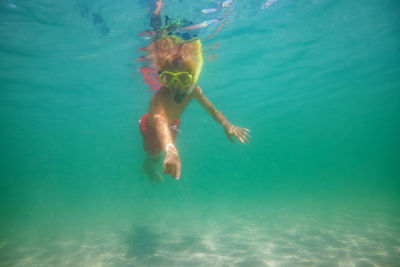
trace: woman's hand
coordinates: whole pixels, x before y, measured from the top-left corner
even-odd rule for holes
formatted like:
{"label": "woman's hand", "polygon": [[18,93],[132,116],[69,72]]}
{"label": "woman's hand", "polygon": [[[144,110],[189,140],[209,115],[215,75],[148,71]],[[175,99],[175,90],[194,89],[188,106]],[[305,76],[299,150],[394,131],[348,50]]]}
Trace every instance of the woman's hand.
{"label": "woman's hand", "polygon": [[251,131],[250,130],[245,128],[241,128],[230,124],[225,127],[224,126],[225,133],[228,139],[233,143],[234,143],[234,141],[233,137],[237,138],[242,144],[247,143],[250,141],[247,139],[252,137],[247,133]]}
{"label": "woman's hand", "polygon": [[181,164],[178,152],[174,145],[170,144],[168,144],[165,150],[166,151],[166,155],[164,160],[163,169],[164,173],[168,175],[169,174],[178,180],[180,179],[181,171]]}

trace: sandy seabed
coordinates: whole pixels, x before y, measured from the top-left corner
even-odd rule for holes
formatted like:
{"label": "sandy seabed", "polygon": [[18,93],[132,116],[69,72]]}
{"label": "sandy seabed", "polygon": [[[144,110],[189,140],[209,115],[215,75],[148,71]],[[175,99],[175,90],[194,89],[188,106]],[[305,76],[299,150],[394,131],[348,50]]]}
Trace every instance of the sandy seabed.
{"label": "sandy seabed", "polygon": [[36,244],[4,240],[0,241],[0,266],[166,266],[247,266],[251,267],[264,266],[353,266],[361,267],[374,266],[400,266],[400,216],[386,217],[380,214],[349,212],[334,216],[324,217],[320,214],[306,213],[297,214],[281,212],[252,213],[222,214],[204,217],[185,215],[185,218],[176,216],[177,221],[160,218],[156,224],[155,220],[143,221],[139,224],[132,223],[113,227],[88,227],[43,241],[37,240]]}

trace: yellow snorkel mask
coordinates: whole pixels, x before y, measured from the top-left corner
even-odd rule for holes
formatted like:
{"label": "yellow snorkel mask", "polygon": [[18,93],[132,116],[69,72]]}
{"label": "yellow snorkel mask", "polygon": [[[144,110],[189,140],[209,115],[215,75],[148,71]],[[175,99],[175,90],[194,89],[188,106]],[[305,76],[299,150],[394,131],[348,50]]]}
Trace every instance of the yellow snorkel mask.
{"label": "yellow snorkel mask", "polygon": [[162,84],[166,87],[170,87],[173,82],[176,81],[183,88],[189,87],[189,86],[193,81],[193,79],[192,75],[188,72],[184,71],[185,72],[178,72],[162,71],[159,76],[159,79]]}
{"label": "yellow snorkel mask", "polygon": [[192,74],[186,71],[180,72],[178,72],[162,71],[159,76],[159,79],[162,84],[167,88],[171,87],[175,80],[176,82],[182,89],[187,89],[183,92],[179,91],[181,90],[176,90],[173,92],[173,96],[176,103],[181,103],[184,98],[188,95],[190,94],[194,87],[193,78]]}

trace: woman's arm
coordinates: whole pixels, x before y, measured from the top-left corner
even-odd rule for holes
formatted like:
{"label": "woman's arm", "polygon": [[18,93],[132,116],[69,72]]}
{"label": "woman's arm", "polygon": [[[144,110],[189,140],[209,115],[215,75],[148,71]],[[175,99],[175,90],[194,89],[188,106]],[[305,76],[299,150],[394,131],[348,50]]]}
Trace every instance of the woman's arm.
{"label": "woman's arm", "polygon": [[225,128],[226,127],[230,127],[231,124],[229,122],[223,114],[215,108],[215,107],[210,101],[203,93],[200,87],[196,86],[194,93],[197,100],[213,119],[219,123]]}
{"label": "woman's arm", "polygon": [[157,96],[150,102],[150,115],[153,121],[154,127],[156,131],[157,135],[162,147],[166,152],[163,165],[163,170],[165,174],[169,174],[175,178],[179,180],[181,173],[181,164],[178,151],[175,146],[168,123],[168,118],[164,106],[161,101],[157,101]]}
{"label": "woman's arm", "polygon": [[194,91],[196,99],[209,114],[213,119],[219,123],[224,127],[225,133],[228,138],[231,142],[234,142],[233,136],[237,138],[241,143],[249,143],[248,139],[251,136],[247,133],[251,131],[245,128],[241,128],[231,124],[221,112],[217,110],[213,104],[208,99],[203,93],[200,87],[197,85]]}

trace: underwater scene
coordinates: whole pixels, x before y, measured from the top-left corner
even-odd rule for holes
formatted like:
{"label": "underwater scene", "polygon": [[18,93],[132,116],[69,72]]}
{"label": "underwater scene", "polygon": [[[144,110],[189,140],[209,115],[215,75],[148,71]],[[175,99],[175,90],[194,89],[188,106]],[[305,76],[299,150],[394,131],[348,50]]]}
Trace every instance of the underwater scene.
{"label": "underwater scene", "polygon": [[[400,2],[395,0],[303,0],[96,0],[50,1],[0,0],[0,266],[189,266],[281,267],[286,266],[347,267],[400,266]],[[169,54],[159,57],[161,42],[166,40],[181,48],[170,61]],[[150,121],[143,121],[149,111]]]}

